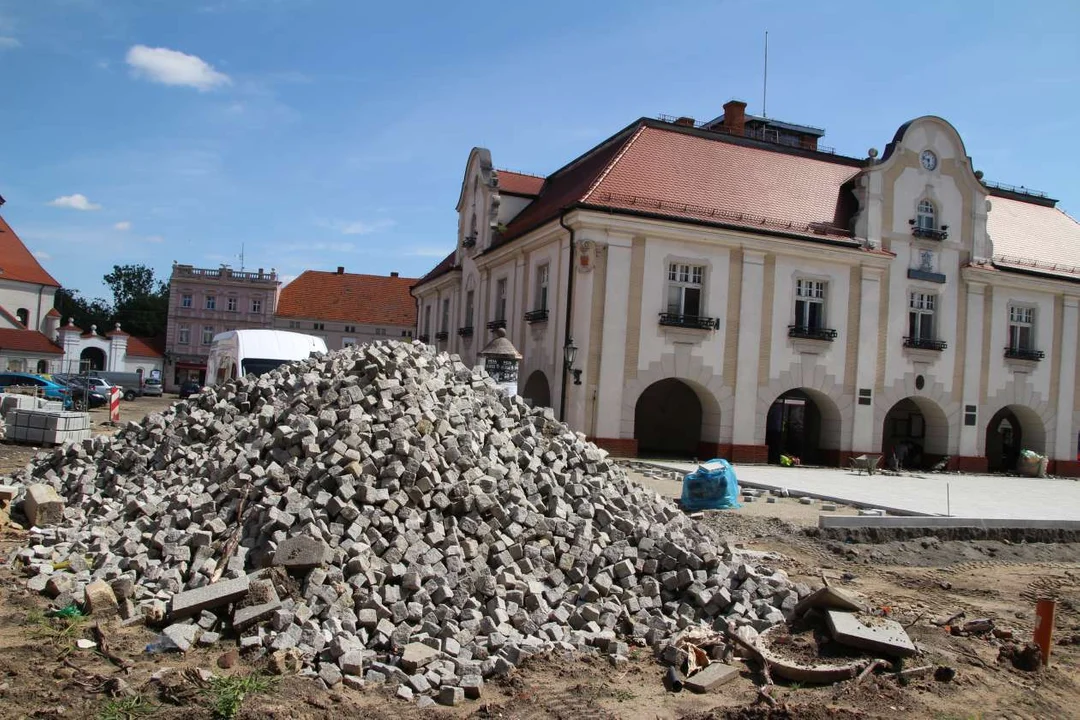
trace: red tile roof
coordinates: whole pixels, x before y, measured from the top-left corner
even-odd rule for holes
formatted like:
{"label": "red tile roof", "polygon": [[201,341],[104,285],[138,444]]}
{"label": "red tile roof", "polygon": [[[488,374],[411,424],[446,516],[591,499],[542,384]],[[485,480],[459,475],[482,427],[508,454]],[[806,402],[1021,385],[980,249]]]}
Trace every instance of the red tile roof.
{"label": "red tile roof", "polygon": [[164,338],[144,338],[133,336],[129,336],[127,344],[127,354],[131,356],[141,357],[156,358],[163,357],[164,353]]}
{"label": "red tile roof", "polygon": [[7,351],[14,351],[40,354],[63,355],[63,348],[38,331],[0,328],[0,352]]}
{"label": "red tile roof", "polygon": [[47,314],[46,312],[46,317],[55,318],[59,318],[62,316],[57,309],[54,307],[52,307]]}
{"label": "red tile roof", "polygon": [[1001,197],[991,197],[991,211],[987,215],[987,231],[992,241],[995,264],[1006,269],[1016,269],[1064,276],[1075,281],[1080,275],[1080,223],[1060,209],[1035,203]]}
{"label": "red tile roof", "polygon": [[362,324],[416,326],[416,303],[409,290],[417,282],[415,278],[394,277],[314,271],[308,270],[285,286],[281,292],[276,315],[286,317]]}
{"label": "red tile roof", "polygon": [[534,197],[540,193],[545,181],[544,177],[519,173],[507,170],[498,170],[498,190],[504,193]]}
{"label": "red tile roof", "polygon": [[43,268],[4,219],[0,215],[0,278],[4,279],[55,287],[60,287],[59,283]]}

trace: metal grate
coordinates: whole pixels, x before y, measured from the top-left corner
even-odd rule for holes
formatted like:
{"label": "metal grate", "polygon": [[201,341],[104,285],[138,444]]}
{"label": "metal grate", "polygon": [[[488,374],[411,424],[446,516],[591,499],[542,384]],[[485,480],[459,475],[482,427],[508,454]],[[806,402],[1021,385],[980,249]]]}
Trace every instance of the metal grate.
{"label": "metal grate", "polygon": [[1034,361],[1040,361],[1046,357],[1044,351],[1031,349],[1012,347],[1005,347],[1005,358],[1012,359]]}
{"label": "metal grate", "polygon": [[903,346],[909,348],[925,350],[940,351],[947,349],[947,342],[945,341],[911,337],[904,337]]}
{"label": "metal grate", "polygon": [[708,330],[715,330],[718,325],[718,320],[715,318],[699,316],[674,314],[670,313],[659,313],[659,325]]}
{"label": "metal grate", "polygon": [[831,342],[836,339],[838,333],[835,329],[793,325],[788,327],[788,333],[789,337],[801,339],[821,340]]}
{"label": "metal grate", "polygon": [[546,309],[538,309],[525,313],[524,317],[525,321],[531,324],[543,322],[547,322],[549,317],[549,311]]}

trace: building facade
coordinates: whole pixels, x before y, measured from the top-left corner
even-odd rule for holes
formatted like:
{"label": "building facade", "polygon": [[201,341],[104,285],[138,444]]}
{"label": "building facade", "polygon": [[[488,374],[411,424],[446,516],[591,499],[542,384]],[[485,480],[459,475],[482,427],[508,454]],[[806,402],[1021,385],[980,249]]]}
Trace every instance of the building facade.
{"label": "building facade", "polygon": [[409,293],[416,278],[402,278],[396,271],[384,276],[347,273],[340,265],[335,272],[305,271],[282,289],[273,324],[274,329],[289,330],[321,337],[331,351],[376,340],[412,338],[417,321],[415,301]]}
{"label": "building facade", "polygon": [[164,389],[175,392],[181,384],[189,379],[205,382],[206,367],[212,340],[216,334],[231,330],[250,328],[268,328],[272,326],[280,285],[276,271],[264,272],[261,268],[256,272],[235,271],[227,267],[208,269],[174,263],[170,280],[170,292],[165,355]]}
{"label": "building facade", "polygon": [[[987,183],[975,169],[957,131],[941,117],[922,117],[902,125],[883,151],[862,159],[838,156],[819,144],[823,130],[746,115],[745,104],[734,101],[714,121],[640,119],[544,179],[495,170],[488,150],[476,148],[469,157],[459,197],[457,247],[413,289],[419,303],[418,334],[473,363],[496,327],[504,327],[523,356],[519,390],[534,402],[554,407],[572,426],[615,453],[729,457],[737,462],[775,462],[785,454],[807,463],[845,464],[852,455],[875,452],[906,468],[944,465],[969,471],[1010,470],[1024,448],[1049,455],[1052,473],[1079,475],[1080,389],[1076,359],[1080,313],[1080,226],[1044,194]],[[574,367],[566,368],[564,347],[577,348]]]}
{"label": "building facade", "polygon": [[62,349],[55,341],[60,315],[54,308],[55,294],[60,285],[42,266],[4,219],[0,216],[0,371],[39,372],[53,372],[64,354]]}

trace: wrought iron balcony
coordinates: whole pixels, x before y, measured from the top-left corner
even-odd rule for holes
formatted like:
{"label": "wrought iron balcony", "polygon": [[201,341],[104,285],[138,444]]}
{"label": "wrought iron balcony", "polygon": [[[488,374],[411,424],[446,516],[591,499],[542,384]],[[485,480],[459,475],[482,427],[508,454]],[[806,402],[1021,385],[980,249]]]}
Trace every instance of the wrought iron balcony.
{"label": "wrought iron balcony", "polygon": [[659,313],[659,325],[708,330],[715,330],[718,325],[718,320],[715,318],[693,315],[684,315],[669,313]]}
{"label": "wrought iron balcony", "polygon": [[547,322],[549,317],[549,311],[546,309],[539,309],[527,312],[524,316],[524,320],[530,324],[536,323]]}
{"label": "wrought iron balcony", "polygon": [[1026,348],[1014,347],[1006,347],[1004,354],[1007,359],[1011,359],[1033,361],[1040,361],[1046,357],[1044,351]]}
{"label": "wrought iron balcony", "polygon": [[832,342],[839,335],[835,329],[797,325],[790,325],[788,334],[790,338],[817,340]]}
{"label": "wrought iron balcony", "polygon": [[941,229],[926,228],[913,225],[911,234],[915,237],[942,241],[948,238],[947,226],[942,226]]}
{"label": "wrought iron balcony", "polygon": [[458,329],[457,334],[461,337],[471,337],[474,332],[474,328],[471,326],[466,326]]}
{"label": "wrought iron balcony", "polygon": [[507,322],[505,318],[503,319],[496,319],[491,321],[487,323],[486,328],[493,331],[502,328],[506,328]]}
{"label": "wrought iron balcony", "polygon": [[475,246],[477,241],[477,235],[470,235],[463,238],[462,244],[464,248],[471,248]]}
{"label": "wrought iron balcony", "polygon": [[430,335],[420,335],[416,338],[421,342],[426,343],[429,343],[430,339]]}
{"label": "wrought iron balcony", "polygon": [[436,341],[444,341],[448,339],[449,335],[448,331],[440,331],[435,334]]}
{"label": "wrought iron balcony", "polygon": [[903,347],[923,350],[942,351],[947,348],[947,342],[945,341],[924,338],[910,337],[904,337]]}

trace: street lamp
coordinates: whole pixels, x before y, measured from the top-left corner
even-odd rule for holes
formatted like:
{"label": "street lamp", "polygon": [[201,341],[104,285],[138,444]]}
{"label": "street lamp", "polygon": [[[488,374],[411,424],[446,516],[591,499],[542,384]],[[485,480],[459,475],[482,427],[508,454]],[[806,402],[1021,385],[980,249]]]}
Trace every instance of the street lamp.
{"label": "street lamp", "polygon": [[564,348],[564,361],[566,370],[574,376],[574,385],[581,385],[580,375],[582,370],[573,368],[577,355],[578,349],[574,344],[572,336],[570,336]]}

